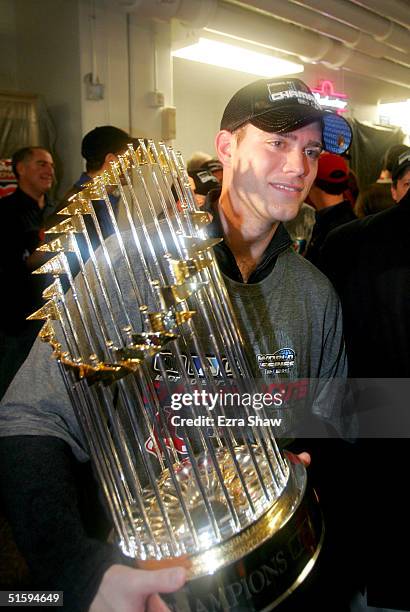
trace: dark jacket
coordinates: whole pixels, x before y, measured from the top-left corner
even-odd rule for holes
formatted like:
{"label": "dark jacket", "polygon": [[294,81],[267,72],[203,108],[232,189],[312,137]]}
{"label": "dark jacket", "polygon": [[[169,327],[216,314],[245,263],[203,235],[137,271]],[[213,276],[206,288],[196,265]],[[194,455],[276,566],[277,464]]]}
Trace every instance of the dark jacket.
{"label": "dark jacket", "polygon": [[344,327],[351,377],[410,377],[410,291],[410,252],[409,243],[410,221],[410,192],[398,204],[385,211],[343,226],[330,234],[323,248],[320,266],[333,283],[340,296],[344,314]]}
{"label": "dark jacket", "polygon": [[360,457],[357,467],[361,488],[356,502],[358,511],[361,515],[365,556],[363,564],[366,574],[368,604],[372,606],[410,610],[407,563],[402,563],[402,552],[410,548],[410,537],[408,529],[408,509],[404,501],[404,492],[408,478],[408,460],[410,429],[409,401],[410,353],[410,190],[399,204],[382,212],[343,226],[330,234],[322,250],[321,267],[333,282],[341,298],[350,375],[367,379],[353,382],[356,392],[356,405],[359,417]]}
{"label": "dark jacket", "polygon": [[316,222],[313,228],[312,236],[306,254],[306,258],[317,266],[320,256],[320,252],[327,236],[329,232],[338,227],[351,221],[356,219],[351,204],[347,199],[338,204],[322,209],[316,212]]}
{"label": "dark jacket", "polygon": [[2,238],[0,242],[0,281],[5,293],[1,301],[0,314],[0,329],[9,333],[18,333],[21,328],[26,326],[25,318],[43,304],[41,294],[50,279],[43,275],[32,275],[26,264],[28,257],[34,252],[44,239],[43,230],[47,219],[54,210],[54,205],[46,196],[44,208],[40,209],[36,200],[31,197],[18,187],[14,193],[0,200],[3,227]]}

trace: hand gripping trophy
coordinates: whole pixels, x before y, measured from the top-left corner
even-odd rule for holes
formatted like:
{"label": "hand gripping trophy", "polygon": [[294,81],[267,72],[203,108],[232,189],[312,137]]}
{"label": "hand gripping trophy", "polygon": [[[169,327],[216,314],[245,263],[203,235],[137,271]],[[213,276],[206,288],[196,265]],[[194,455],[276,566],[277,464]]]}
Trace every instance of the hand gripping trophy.
{"label": "hand gripping trophy", "polygon": [[[212,213],[197,208],[181,156],[168,146],[141,139],[111,164],[111,170],[93,179],[60,213],[68,217],[48,232],[60,235],[40,248],[53,257],[35,273],[51,273],[55,281],[43,292],[47,303],[31,317],[46,320],[40,335],[51,347],[79,422],[111,514],[118,546],[142,569],[184,564],[189,573],[185,587],[167,599],[171,608],[179,612],[217,610],[270,610],[291,593],[311,570],[320,551],[324,530],[316,496],[306,485],[306,471],[302,464],[293,462],[277,445],[274,424],[267,406],[257,408],[262,426],[255,423],[253,406],[240,401],[234,413],[225,396],[252,397],[257,391],[255,364],[255,341],[243,336],[243,309],[237,304],[244,286],[221,273],[214,250],[221,246],[221,237],[209,231],[215,220]],[[272,110],[286,116],[293,108],[294,135],[312,169],[321,147],[309,132],[323,130],[324,144],[344,151],[351,140],[347,122],[330,113],[331,128],[326,127],[323,112],[302,82],[294,80],[287,82],[258,81],[257,89],[243,88],[253,110],[244,120],[256,134],[268,134],[266,118]],[[104,242],[92,201],[103,200],[115,230],[110,239]],[[119,193],[129,229],[120,233],[109,196],[114,188]],[[244,111],[234,97],[225,111],[222,128],[228,139],[235,131],[235,103]],[[97,251],[93,250],[84,217],[91,218],[101,244]],[[292,178],[294,198],[299,197],[305,182]],[[264,94],[267,108],[253,103]],[[289,248],[282,259],[298,257]],[[292,199],[280,183],[281,197]],[[259,346],[256,350],[266,355],[269,347]],[[245,134],[238,147],[254,135]],[[296,121],[295,112],[309,119]],[[258,118],[266,122],[259,128]],[[72,270],[79,270],[74,280]],[[197,405],[192,398],[202,398]]]}

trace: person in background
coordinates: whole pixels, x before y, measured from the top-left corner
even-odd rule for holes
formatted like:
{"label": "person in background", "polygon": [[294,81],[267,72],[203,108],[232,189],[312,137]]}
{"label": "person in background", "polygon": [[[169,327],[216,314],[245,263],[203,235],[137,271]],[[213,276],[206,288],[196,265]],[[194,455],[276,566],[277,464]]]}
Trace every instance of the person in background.
{"label": "person in background", "polygon": [[[189,171],[188,176],[190,187],[194,194],[196,205],[197,207],[201,207],[204,205],[207,194],[213,189],[218,188],[220,185],[219,181],[213,175],[210,171],[203,169],[193,171]],[[172,184],[171,189],[177,208],[181,211],[181,207],[178,194],[174,184]],[[158,215],[158,219],[164,219],[165,215],[162,210]],[[168,210],[171,215],[173,214],[173,208],[169,203]]]}
{"label": "person in background", "polygon": [[220,187],[220,183],[218,180],[210,170],[204,169],[202,167],[198,170],[188,172],[188,174],[193,183],[191,186],[194,192],[196,201],[198,206],[200,207],[204,204],[206,196],[211,190]]}
{"label": "person in background", "polygon": [[201,151],[197,151],[192,154],[190,159],[188,160],[186,165],[188,172],[190,172],[198,169],[206,162],[212,159],[212,156],[209,154]]}
{"label": "person in background", "polygon": [[391,189],[392,197],[395,203],[399,203],[404,198],[410,187],[410,148],[407,148],[407,150],[401,153],[395,163],[392,169],[392,180]]}
{"label": "person in background", "polygon": [[360,192],[357,177],[355,173],[351,167],[351,155],[349,152],[345,152],[342,156],[346,162],[348,169],[348,183],[347,188],[344,193],[344,198],[350,202],[353,209]]}
{"label": "person in background", "polygon": [[341,156],[330,153],[325,153],[320,156],[318,166],[318,172],[309,194],[309,198],[316,209],[316,221],[314,226],[310,243],[306,253],[306,258],[316,265],[319,261],[320,251],[327,235],[334,228],[356,218],[352,209],[350,201],[343,198],[348,184],[348,168],[346,162]]}
{"label": "person in background", "polygon": [[395,163],[400,154],[406,151],[407,147],[403,144],[398,144],[390,147],[383,156],[382,163],[382,168],[378,180],[363,191],[359,195],[354,208],[355,213],[358,218],[362,218],[368,215],[377,213],[394,205],[394,201],[391,190],[392,180],[392,170]]}
{"label": "person in background", "polygon": [[284,225],[292,240],[294,250],[300,255],[305,256],[308,247],[310,243],[311,238],[316,219],[315,210],[312,206],[304,202],[302,205],[301,209],[295,219],[285,222]]}
{"label": "person in background", "polygon": [[[58,207],[58,211],[68,206],[68,199],[83,189],[92,179],[106,171],[111,169],[110,163],[117,160],[117,156],[125,152],[130,144],[138,145],[138,141],[130,136],[124,131],[116,127],[108,125],[94,128],[83,137],[81,148],[81,153],[86,163],[86,168],[74,185],[63,197]],[[101,231],[103,239],[107,238],[115,231],[104,200],[93,200],[93,205]],[[85,215],[85,222],[94,250],[101,243],[97,234],[93,223],[89,215]],[[115,217],[118,218],[119,195],[115,189],[108,187],[109,198]],[[49,228],[65,219],[59,215],[53,215],[46,226]],[[82,244],[81,249],[84,259],[88,258],[86,245]]]}
{"label": "person in background", "polygon": [[210,172],[219,182],[220,183],[222,183],[223,173],[223,167],[220,161],[216,159],[212,159],[210,160],[205,162],[200,166],[200,170],[206,170]]}
{"label": "person in background", "polygon": [[25,359],[41,326],[37,321],[26,321],[26,317],[40,307],[43,303],[41,295],[49,280],[47,276],[34,276],[30,273],[42,264],[47,257],[35,252],[44,239],[43,228],[48,217],[53,213],[55,206],[48,196],[54,180],[54,163],[50,152],[45,148],[37,146],[27,146],[16,151],[12,158],[12,167],[17,180],[18,186],[14,193],[1,199],[3,234],[0,244],[0,279],[4,291],[0,308],[0,397],[2,397],[15,374]]}
{"label": "person in background", "polygon": [[[367,604],[382,609],[410,610],[407,564],[402,562],[402,550],[409,550],[408,509],[402,496],[408,479],[408,439],[410,435],[408,408],[410,369],[410,254],[409,243],[410,221],[410,147],[393,164],[391,189],[397,204],[383,211],[349,223],[331,232],[323,246],[321,268],[333,283],[341,299],[350,378],[354,379],[357,405],[362,407],[359,424],[360,459],[356,465],[362,486],[356,503],[363,516],[363,533],[365,556],[363,561],[367,576]],[[386,492],[384,502],[380,497],[382,489]],[[380,563],[380,559],[389,559],[388,564]]]}

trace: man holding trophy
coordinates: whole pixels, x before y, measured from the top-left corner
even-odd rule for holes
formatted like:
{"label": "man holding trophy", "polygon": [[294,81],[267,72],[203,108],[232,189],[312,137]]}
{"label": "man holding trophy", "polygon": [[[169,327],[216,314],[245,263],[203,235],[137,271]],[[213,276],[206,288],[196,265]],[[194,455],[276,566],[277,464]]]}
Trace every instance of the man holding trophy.
{"label": "man holding trophy", "polygon": [[[111,360],[96,362],[99,345],[84,324],[80,334],[73,333],[70,317],[64,333],[75,340],[70,346],[79,347],[82,341],[76,335],[88,338],[92,354],[89,362],[79,364],[81,354],[62,352],[49,327],[42,337],[53,346],[55,359],[51,361],[49,347],[37,340],[32,352],[5,395],[0,414],[1,497],[18,544],[29,565],[37,588],[64,590],[66,610],[100,612],[158,612],[168,609],[158,594],[178,591],[186,580],[185,568],[138,564],[128,551],[137,549],[142,522],[151,533],[150,513],[140,504],[138,521],[128,501],[146,493],[145,484],[118,494],[127,477],[112,468],[124,461],[134,474],[133,454],[112,449],[111,442],[127,436],[116,412],[117,399],[129,410],[128,399],[133,392],[144,403],[154,387],[138,369],[137,383],[120,377],[140,366],[142,334],[130,333],[129,305],[126,291],[146,291],[136,260],[127,256],[128,242],[116,234],[117,246],[110,240],[102,250],[115,286],[120,297],[119,306],[113,305],[102,269],[102,256],[92,256],[87,268],[93,268],[107,307],[95,307],[87,275],[79,259],[82,278],[73,282],[67,269],[75,304],[81,282],[85,284],[91,314],[83,319],[98,323]],[[342,117],[323,111],[307,86],[298,79],[260,80],[237,91],[226,107],[216,139],[217,152],[224,169],[221,192],[211,192],[205,206],[211,216],[206,236],[211,243],[241,330],[251,373],[257,378],[265,376],[328,380],[345,377],[346,369],[339,302],[330,284],[319,271],[292,251],[290,238],[281,223],[295,218],[316,176],[318,159],[322,149],[341,154],[350,146],[350,127]],[[97,493],[87,483],[92,482],[89,457],[97,460],[96,473],[113,488],[111,512],[119,533],[128,513],[137,523],[133,538],[125,532],[123,549],[101,540],[108,527],[103,517],[97,525]],[[150,313],[151,333],[167,333],[171,339],[170,317],[177,326],[187,325],[193,311],[170,310],[190,298],[193,285],[167,283],[158,300],[166,311],[166,327],[158,312]],[[170,192],[169,185],[158,191],[170,234],[189,256],[184,262],[185,279],[197,267],[195,272],[206,276],[211,256],[201,248],[200,240],[186,239],[187,229],[174,223],[163,195]],[[127,417],[142,451],[155,455],[155,443],[162,451],[156,455],[177,490],[181,473],[189,465],[178,460],[178,449],[168,436],[157,436],[146,421],[152,444],[144,443],[130,410]],[[231,453],[232,468],[238,476],[246,503],[257,516],[257,504],[242,479],[241,461],[254,462],[254,472],[261,481],[261,466],[255,448],[245,439],[243,450]],[[120,192],[129,167],[141,160],[140,185],[146,189],[142,171],[155,158],[155,174],[161,165],[153,147],[148,153],[141,142],[142,152],[121,158],[108,181],[116,180]],[[339,406],[332,405],[319,393],[311,408],[315,417],[338,432],[345,433]],[[197,465],[187,449],[198,483],[205,463],[237,448],[236,443],[220,444],[216,453],[203,438],[206,455]],[[288,468],[270,438],[258,433],[268,465],[271,450],[278,459],[278,490]],[[156,499],[170,536],[171,557],[180,557],[182,566],[187,556],[174,534],[158,493]],[[141,247],[134,225],[130,224],[137,251],[149,250],[159,277],[166,273],[151,248],[150,235],[141,219],[146,249]],[[97,426],[96,435],[84,444],[83,431],[94,427],[94,407],[104,405],[103,423],[110,422],[108,434]],[[185,508],[185,497],[179,500],[193,539],[200,551],[201,527]],[[223,366],[219,356],[208,358],[208,350],[197,349],[201,366],[194,376],[198,379],[209,364],[217,369]],[[57,313],[49,306],[45,317],[48,323],[68,311],[64,296],[47,292],[61,308]],[[229,527],[215,517],[220,506],[210,507],[202,490],[203,502],[216,534]],[[169,355],[162,362],[152,343],[144,348],[165,380]],[[116,251],[121,251],[130,280],[125,291],[121,283],[121,271],[116,263]],[[112,350],[111,333],[133,340],[120,350]],[[220,483],[237,526],[241,524],[241,513],[231,505],[223,477]],[[160,221],[153,221],[164,248],[165,260],[171,261]],[[83,195],[74,202],[76,217],[79,207],[91,216]],[[254,610],[262,608],[230,606],[225,593],[221,609]],[[173,357],[181,364],[198,359],[195,355],[187,360],[177,347]],[[93,189],[102,189],[91,198],[107,200],[104,184],[96,183]],[[169,476],[172,466],[163,457],[169,452],[180,466]],[[237,362],[234,349],[230,366],[242,373],[247,366]],[[85,231],[79,219],[69,232]],[[116,493],[125,500],[124,507],[115,505]],[[108,459],[99,463],[100,443]],[[198,598],[195,610],[208,609]],[[193,223],[204,213],[193,210]],[[154,557],[160,558],[164,551],[160,544]],[[155,301],[155,295],[140,301],[145,304]],[[299,460],[309,463],[309,456],[302,453]],[[77,422],[71,405],[77,401]],[[168,432],[166,421],[161,421],[162,431]],[[147,307],[139,306],[142,319]],[[110,316],[113,326],[104,329]],[[62,246],[49,248],[58,253]],[[159,172],[155,185],[163,178]]]}

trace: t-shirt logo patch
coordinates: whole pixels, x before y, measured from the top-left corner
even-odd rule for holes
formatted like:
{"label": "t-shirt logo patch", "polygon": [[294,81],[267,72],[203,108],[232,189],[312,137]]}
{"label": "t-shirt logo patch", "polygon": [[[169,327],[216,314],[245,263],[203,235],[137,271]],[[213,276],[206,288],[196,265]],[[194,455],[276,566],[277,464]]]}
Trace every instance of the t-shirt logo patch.
{"label": "t-shirt logo patch", "polygon": [[286,347],[287,348],[282,348],[271,354],[258,354],[257,359],[259,368],[270,374],[278,374],[289,373],[295,364],[295,352],[293,349]]}

